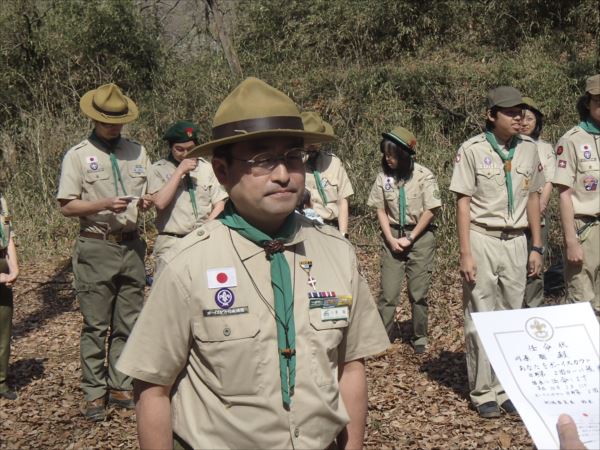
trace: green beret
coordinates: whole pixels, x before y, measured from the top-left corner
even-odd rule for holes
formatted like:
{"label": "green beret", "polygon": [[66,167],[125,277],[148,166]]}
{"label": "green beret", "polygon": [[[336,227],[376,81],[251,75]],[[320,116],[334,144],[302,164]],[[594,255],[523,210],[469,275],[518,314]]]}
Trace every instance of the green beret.
{"label": "green beret", "polygon": [[199,136],[200,128],[192,122],[188,121],[180,120],[171,125],[164,134],[163,139],[167,141],[171,144],[192,141],[197,145],[200,143],[198,134]]}

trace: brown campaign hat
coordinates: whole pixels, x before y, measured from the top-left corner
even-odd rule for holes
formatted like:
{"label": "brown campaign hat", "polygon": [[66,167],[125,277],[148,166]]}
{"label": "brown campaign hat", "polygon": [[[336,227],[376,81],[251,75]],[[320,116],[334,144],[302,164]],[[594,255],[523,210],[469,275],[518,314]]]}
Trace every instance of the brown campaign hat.
{"label": "brown campaign hat", "polygon": [[526,104],[528,108],[534,110],[543,116],[543,114],[536,102],[530,97],[522,97],[522,101],[525,106]]}
{"label": "brown campaign hat", "polygon": [[600,74],[598,74],[588,78],[586,81],[586,92],[593,95],[596,95],[600,94]]}
{"label": "brown campaign hat", "polygon": [[323,133],[334,136],[333,127],[327,122],[320,117],[318,113],[314,112],[302,112],[301,116],[304,128],[306,131]]}
{"label": "brown campaign hat", "polygon": [[523,104],[523,101],[521,92],[514,88],[509,86],[500,86],[493,89],[488,92],[487,100],[488,108],[497,107],[511,107]]}
{"label": "brown campaign hat", "polygon": [[399,126],[390,131],[391,132],[382,133],[382,137],[404,147],[409,153],[414,154],[416,153],[416,143],[417,143],[415,135],[410,131],[403,127]]}
{"label": "brown campaign hat", "polygon": [[119,87],[115,84],[109,83],[87,92],[80,98],[80,109],[90,119],[109,124],[125,124],[136,120],[139,114],[138,108],[134,102],[122,93]]}
{"label": "brown campaign hat", "polygon": [[249,77],[240,83],[227,97],[221,104],[214,116],[212,128],[212,140],[196,147],[189,152],[185,157],[206,157],[211,155],[213,149],[225,145],[258,138],[281,136],[298,137],[303,138],[305,144],[319,143],[334,140],[336,136],[318,132],[305,131],[299,110],[293,101],[285,94],[269,85],[263,81],[253,77]]}

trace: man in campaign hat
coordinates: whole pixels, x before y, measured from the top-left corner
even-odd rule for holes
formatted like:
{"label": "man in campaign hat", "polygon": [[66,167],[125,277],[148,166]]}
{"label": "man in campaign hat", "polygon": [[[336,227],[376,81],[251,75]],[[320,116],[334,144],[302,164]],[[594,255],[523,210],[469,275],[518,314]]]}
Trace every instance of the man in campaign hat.
{"label": "man in campaign hat", "polygon": [[188,157],[212,157],[213,171],[230,196],[222,214],[179,241],[169,255],[118,365],[121,370],[135,378],[136,410],[141,448],[293,448],[361,448],[368,406],[364,358],[385,350],[389,343],[365,281],[358,273],[356,256],[350,243],[332,228],[318,226],[294,211],[304,190],[306,144],[331,141],[332,135],[304,130],[299,110],[287,95],[256,78],[247,78],[222,102],[213,119],[212,140],[193,149]]}
{"label": "man in campaign hat", "polygon": [[579,99],[578,108],[580,123],[565,133],[558,142],[556,148],[557,163],[553,183],[559,190],[560,216],[564,235],[565,251],[565,279],[567,286],[567,302],[590,301],[596,313],[600,316],[600,137],[600,74],[587,78],[585,94]]}
{"label": "man in campaign hat", "polygon": [[[121,136],[122,127],[138,118],[138,107],[114,84],[105,84],[86,93],[79,102],[82,113],[93,121],[94,127],[90,136],[66,152],[63,162],[57,198],[64,216],[79,218],[80,228],[73,255],[74,284],[83,317],[83,325],[80,343],[82,375],[82,387],[85,398],[83,413],[90,421],[104,420],[106,402],[117,407],[134,408],[131,379],[116,369],[116,363],[142,307],[145,282],[144,258],[146,246],[139,234],[137,225],[139,210],[148,207],[149,203],[141,198],[145,193],[150,162],[142,145]],[[108,371],[105,367],[106,344],[108,348]]]}
{"label": "man in campaign hat", "polygon": [[156,225],[158,233],[154,246],[153,254],[155,259],[155,277],[159,274],[162,264],[162,256],[180,239],[203,223],[216,217],[223,210],[227,194],[215,177],[210,162],[202,158],[186,158],[186,153],[199,144],[199,128],[195,123],[185,120],[179,120],[169,126],[163,137],[168,145],[168,153],[165,158],[158,161],[151,166],[148,182],[148,191],[152,196],[152,201],[157,210]]}
{"label": "man in campaign hat", "polygon": [[[523,110],[522,94],[513,87],[501,86],[490,91],[487,98],[486,131],[464,142],[457,152],[450,188],[457,196],[457,228],[460,247],[460,269],[463,280],[463,298],[467,365],[471,402],[482,418],[500,417],[500,408],[509,414],[516,414],[516,410],[495,375],[478,336],[471,317],[471,313],[521,308],[527,276],[540,276],[543,251],[540,226],[539,189],[544,184],[543,171],[534,142],[528,137],[519,135]],[[527,257],[527,244],[524,232],[529,226],[533,249]]]}

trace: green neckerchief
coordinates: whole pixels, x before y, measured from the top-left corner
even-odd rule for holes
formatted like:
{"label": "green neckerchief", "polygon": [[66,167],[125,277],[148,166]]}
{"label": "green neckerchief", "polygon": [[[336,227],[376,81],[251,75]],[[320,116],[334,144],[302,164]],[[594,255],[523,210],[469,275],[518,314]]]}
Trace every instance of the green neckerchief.
{"label": "green neckerchief", "polygon": [[600,135],[600,129],[599,127],[594,121],[590,120],[585,120],[587,121],[582,121],[577,125],[582,129],[590,134],[596,135]]}
{"label": "green neckerchief", "polygon": [[400,228],[403,230],[405,226],[407,221],[406,212],[406,196],[404,182],[403,183],[400,187],[399,198],[399,216]]}
{"label": "green neckerchief", "polygon": [[[195,189],[193,181],[188,172],[184,177],[186,188],[188,192],[192,206],[194,214],[196,221],[198,218],[198,212],[195,193]],[[180,162],[176,160],[173,156],[171,150],[167,158],[171,162],[177,167],[179,166]]]}
{"label": "green neckerchief", "polygon": [[485,132],[486,139],[493,149],[500,157],[504,163],[504,170],[507,189],[508,197],[508,210],[511,217],[514,211],[514,206],[511,171],[511,161],[514,155],[518,140],[516,136],[512,138],[509,144],[509,151],[507,157],[500,148],[495,137],[494,133],[489,130]]}
{"label": "green neckerchief", "polygon": [[[293,310],[294,307],[290,268],[282,251],[266,253],[270,262],[271,276],[271,283],[274,295],[275,318],[276,322],[282,399],[285,408],[289,409],[291,402],[291,397],[294,393],[296,360],[295,351],[295,326]],[[226,226],[236,231],[243,237],[263,248],[270,243],[276,241],[280,243],[290,237],[295,229],[295,214],[293,213],[288,216],[280,230],[272,237],[252,226],[238,214],[232,202],[228,201],[219,219]]]}
{"label": "green neckerchief", "polygon": [[99,137],[94,129],[88,139],[96,146],[110,154],[110,158],[113,176],[115,191],[115,195],[119,196],[118,184],[120,184],[123,191],[123,195],[127,195],[127,193],[122,178],[114,152],[120,140],[120,136],[114,139],[106,140]]}
{"label": "green neckerchief", "polygon": [[328,199],[325,191],[322,185],[321,177],[319,172],[316,170],[314,170],[313,173],[316,183],[318,192],[325,206],[328,202]]}
{"label": "green neckerchief", "polygon": [[4,228],[3,217],[1,222],[0,220],[0,249],[4,249],[8,247],[8,237],[4,232]]}

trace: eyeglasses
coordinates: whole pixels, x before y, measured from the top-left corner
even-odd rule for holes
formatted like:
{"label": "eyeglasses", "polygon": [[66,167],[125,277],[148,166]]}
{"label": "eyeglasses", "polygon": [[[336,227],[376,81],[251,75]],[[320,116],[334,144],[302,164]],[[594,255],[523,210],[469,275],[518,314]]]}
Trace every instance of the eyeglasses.
{"label": "eyeglasses", "polygon": [[232,156],[232,159],[243,162],[249,165],[254,172],[266,174],[276,168],[280,162],[284,164],[288,167],[298,167],[304,164],[308,158],[308,152],[303,148],[293,148],[282,154],[276,154],[268,152],[258,154],[250,159],[237,158]]}

